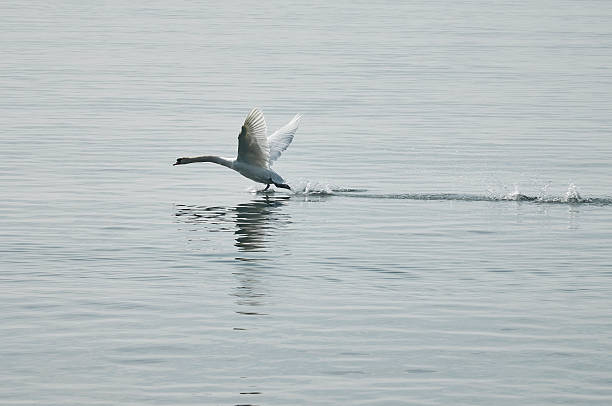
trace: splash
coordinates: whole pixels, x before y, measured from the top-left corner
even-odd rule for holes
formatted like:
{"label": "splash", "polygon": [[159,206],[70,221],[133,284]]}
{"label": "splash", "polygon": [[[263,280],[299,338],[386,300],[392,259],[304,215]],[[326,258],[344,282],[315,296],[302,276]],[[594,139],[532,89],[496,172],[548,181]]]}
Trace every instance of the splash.
{"label": "splash", "polygon": [[345,187],[315,181],[303,180],[291,184],[293,195],[302,196],[328,196],[351,192],[355,193],[367,191],[365,189],[361,189]]}
{"label": "splash", "polygon": [[326,196],[334,194],[333,188],[328,184],[323,184],[318,182],[306,181],[299,181],[296,185],[292,185],[293,195],[311,195]]}
{"label": "splash", "polygon": [[514,184],[514,188],[513,192],[509,193],[500,197],[499,200],[524,201],[534,201],[539,199],[539,197],[537,196],[531,196],[521,193],[519,189],[519,185],[518,184]]}
{"label": "splash", "polygon": [[570,183],[568,187],[568,189],[565,195],[565,201],[569,203],[579,203],[584,202],[584,200],[580,195],[576,186],[574,183]]}

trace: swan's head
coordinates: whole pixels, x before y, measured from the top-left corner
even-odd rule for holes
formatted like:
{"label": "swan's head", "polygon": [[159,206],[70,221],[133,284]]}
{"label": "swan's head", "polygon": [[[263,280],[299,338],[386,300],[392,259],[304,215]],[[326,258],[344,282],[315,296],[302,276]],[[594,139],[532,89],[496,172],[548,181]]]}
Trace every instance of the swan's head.
{"label": "swan's head", "polygon": [[177,158],[176,162],[172,165],[174,166],[184,164],[188,163],[186,162],[186,158]]}

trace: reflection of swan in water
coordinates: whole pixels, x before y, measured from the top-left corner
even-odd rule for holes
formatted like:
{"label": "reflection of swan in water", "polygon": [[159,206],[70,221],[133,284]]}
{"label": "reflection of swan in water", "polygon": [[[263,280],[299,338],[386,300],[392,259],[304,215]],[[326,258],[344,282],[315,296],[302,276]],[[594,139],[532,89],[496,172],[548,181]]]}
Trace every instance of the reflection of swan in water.
{"label": "reflection of swan in water", "polygon": [[[176,205],[176,217],[179,222],[195,226],[190,228],[190,232],[219,232],[234,233],[235,245],[241,252],[266,252],[269,244],[269,239],[275,231],[289,223],[289,215],[283,212],[282,208],[290,197],[286,196],[271,196],[265,195],[248,202],[232,207],[211,207],[192,205]],[[238,269],[234,273],[238,279],[238,284],[232,293],[237,299],[237,305],[247,306],[251,309],[236,311],[241,314],[258,316],[263,314],[253,307],[264,305],[263,297],[267,295],[265,285],[261,287],[261,275],[257,270],[261,268],[264,258],[253,256],[249,258],[236,258]]]}
{"label": "reflection of swan in water", "polygon": [[273,231],[278,228],[289,223],[289,214],[283,213],[280,209],[290,197],[286,196],[271,197],[266,195],[248,202],[240,204],[234,207],[211,207],[192,205],[177,205],[176,218],[181,222],[201,225],[209,231],[234,231],[235,237],[235,245],[241,251],[268,251],[266,246]]}
{"label": "reflection of swan in water", "polygon": [[279,207],[285,204],[284,199],[280,198],[271,199],[269,198],[264,198],[235,206],[236,217],[235,218],[237,228],[235,232],[236,238],[236,246],[240,249],[245,251],[260,250],[265,251],[265,244],[267,241],[267,230],[271,230],[276,229],[278,225],[286,224],[289,222],[288,215],[279,212]]}

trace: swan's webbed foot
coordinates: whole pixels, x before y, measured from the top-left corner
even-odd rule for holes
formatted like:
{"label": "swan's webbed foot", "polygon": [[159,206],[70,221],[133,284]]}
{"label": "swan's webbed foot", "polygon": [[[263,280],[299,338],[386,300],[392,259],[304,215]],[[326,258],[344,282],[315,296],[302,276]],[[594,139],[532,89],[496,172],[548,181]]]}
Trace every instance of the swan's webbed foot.
{"label": "swan's webbed foot", "polygon": [[274,185],[279,188],[283,188],[285,189],[292,190],[290,186],[287,184],[279,184],[275,183]]}

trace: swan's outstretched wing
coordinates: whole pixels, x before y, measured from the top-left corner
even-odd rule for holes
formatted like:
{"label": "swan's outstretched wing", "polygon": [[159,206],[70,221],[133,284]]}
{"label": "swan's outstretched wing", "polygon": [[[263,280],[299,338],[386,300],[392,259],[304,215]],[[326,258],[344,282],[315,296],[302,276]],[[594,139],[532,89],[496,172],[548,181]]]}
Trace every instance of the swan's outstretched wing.
{"label": "swan's outstretched wing", "polygon": [[267,139],[267,126],[262,112],[255,107],[248,115],[243,125],[239,136],[239,140],[237,160],[251,165],[268,168],[269,164],[269,147]]}
{"label": "swan's outstretched wing", "polygon": [[295,134],[298,128],[301,117],[298,113],[291,121],[268,137],[269,153],[269,163],[271,166],[273,162],[278,159],[283,151],[286,150],[292,141]]}

